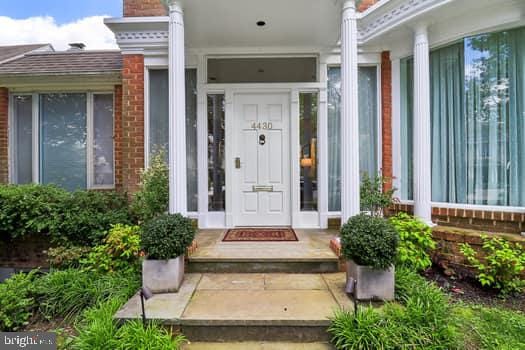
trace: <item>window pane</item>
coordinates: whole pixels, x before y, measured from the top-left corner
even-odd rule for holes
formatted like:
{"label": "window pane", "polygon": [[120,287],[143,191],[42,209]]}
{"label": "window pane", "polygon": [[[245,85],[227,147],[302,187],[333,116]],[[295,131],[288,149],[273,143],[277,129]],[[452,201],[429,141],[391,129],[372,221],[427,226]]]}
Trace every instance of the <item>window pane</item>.
{"label": "window pane", "polygon": [[113,115],[113,94],[96,94],[93,98],[94,107],[93,114],[93,154],[94,186],[114,185],[114,157],[113,126],[114,122]]}
{"label": "window pane", "polygon": [[359,67],[358,75],[359,123],[359,136],[360,144],[359,149],[360,171],[361,175],[367,173],[369,177],[374,177],[378,170],[377,167],[378,163],[377,156],[377,141],[378,117],[377,112],[378,108],[377,101],[377,67]]}
{"label": "window pane", "polygon": [[225,158],[225,127],[224,94],[208,95],[207,101],[208,111],[208,198],[209,196],[208,207],[209,211],[225,211],[225,166],[224,162]]}
{"label": "window pane", "polygon": [[[358,72],[359,102],[360,168],[360,173],[366,173],[374,175],[378,170],[377,166],[378,162],[378,117],[377,112],[378,108],[377,91],[377,67],[360,67]],[[341,72],[340,67],[332,67],[328,69],[328,186],[329,190],[328,201],[328,211],[341,211],[341,205],[341,117]]]}
{"label": "window pane", "polygon": [[[166,161],[168,160],[169,128],[169,80],[168,69],[149,70],[149,152],[150,158],[160,150],[164,150],[166,155]],[[186,143],[187,165],[187,211],[198,211],[198,175],[197,152],[197,73],[196,69],[186,69],[185,73],[186,85]]]}
{"label": "window pane", "polygon": [[328,211],[341,211],[341,152],[340,141],[341,133],[340,129],[341,121],[341,72],[340,67],[330,67],[328,70],[328,188],[329,192],[328,197]]}
{"label": "window pane", "polygon": [[400,123],[401,163],[401,178],[399,179],[400,187],[398,190],[400,198],[406,200],[413,200],[413,123],[413,58],[402,59],[400,65],[401,91],[401,117]]}
{"label": "window pane", "polygon": [[40,94],[40,179],[43,184],[56,184],[69,190],[82,189],[86,188],[86,94]]}
{"label": "window pane", "polygon": [[293,82],[313,82],[317,81],[317,60],[313,57],[304,57],[292,58],[232,58],[208,59],[207,63],[208,73],[208,83],[260,83]]}
{"label": "window pane", "polygon": [[168,157],[169,123],[169,81],[168,70],[164,69],[162,70],[149,70],[149,150],[150,156],[161,150],[166,151],[166,157]]}
{"label": "window pane", "polygon": [[185,76],[186,74],[186,104],[186,143],[187,165],[187,211],[198,211],[198,168],[197,145],[197,69],[186,69]]}
{"label": "window pane", "polygon": [[318,107],[317,100],[317,93],[300,93],[299,97],[300,111],[300,144],[301,148],[300,167],[300,190],[301,194],[300,199],[300,203],[301,211],[317,211],[318,195],[317,166],[318,162],[317,149],[317,112]]}
{"label": "window pane", "polygon": [[13,97],[14,109],[15,152],[14,153],[15,176],[13,182],[17,184],[26,184],[32,182],[32,141],[33,137],[32,132],[32,96],[28,95]]}

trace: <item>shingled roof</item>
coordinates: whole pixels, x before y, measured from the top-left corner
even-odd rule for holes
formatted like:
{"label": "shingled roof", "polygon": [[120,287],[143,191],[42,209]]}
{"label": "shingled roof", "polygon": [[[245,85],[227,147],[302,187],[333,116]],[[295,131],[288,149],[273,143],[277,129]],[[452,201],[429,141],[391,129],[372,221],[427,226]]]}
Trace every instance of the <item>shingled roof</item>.
{"label": "shingled roof", "polygon": [[111,73],[120,72],[122,68],[122,56],[120,51],[94,51],[70,50],[69,51],[36,53],[27,54],[20,58],[5,63],[0,65],[0,75],[6,76],[57,75],[86,75]]}
{"label": "shingled roof", "polygon": [[20,45],[4,46],[0,46],[0,63],[8,61],[19,57],[36,50],[46,49],[52,51],[52,46],[49,44],[30,44],[26,45]]}

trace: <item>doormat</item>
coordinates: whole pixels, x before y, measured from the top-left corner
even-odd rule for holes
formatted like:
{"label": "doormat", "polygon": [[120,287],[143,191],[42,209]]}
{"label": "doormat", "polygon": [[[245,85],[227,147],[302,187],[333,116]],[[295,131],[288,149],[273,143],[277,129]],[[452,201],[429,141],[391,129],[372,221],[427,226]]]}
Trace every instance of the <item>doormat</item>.
{"label": "doormat", "polygon": [[299,241],[293,229],[289,228],[237,228],[228,230],[225,236],[224,235],[223,241],[228,242],[237,241],[235,242],[244,241]]}

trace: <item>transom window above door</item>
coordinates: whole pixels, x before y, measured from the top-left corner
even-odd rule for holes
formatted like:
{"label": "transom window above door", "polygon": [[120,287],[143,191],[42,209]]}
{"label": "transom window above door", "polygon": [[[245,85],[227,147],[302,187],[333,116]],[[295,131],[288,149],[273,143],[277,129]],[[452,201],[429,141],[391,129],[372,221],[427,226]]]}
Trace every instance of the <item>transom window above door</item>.
{"label": "transom window above door", "polygon": [[207,62],[207,79],[208,83],[283,83],[306,82],[317,82],[317,61],[316,57],[270,57],[264,58],[260,57],[258,58],[210,58]]}

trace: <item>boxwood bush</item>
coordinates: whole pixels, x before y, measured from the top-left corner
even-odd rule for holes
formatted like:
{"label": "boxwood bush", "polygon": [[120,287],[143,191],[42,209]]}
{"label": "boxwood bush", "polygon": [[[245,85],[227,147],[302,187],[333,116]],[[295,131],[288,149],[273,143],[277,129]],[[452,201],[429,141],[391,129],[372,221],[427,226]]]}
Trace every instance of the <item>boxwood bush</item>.
{"label": "boxwood bush", "polygon": [[359,265],[363,265],[382,270],[390,267],[395,261],[397,248],[399,240],[398,234],[394,227],[384,218],[360,214],[349,219],[347,223],[343,225],[340,232],[342,253],[347,260],[352,260]]}
{"label": "boxwood bush", "polygon": [[127,199],[125,195],[110,191],[79,191],[71,193],[52,185],[32,185],[0,185],[0,238],[4,240],[35,234],[48,234],[54,242],[67,245],[87,245],[92,246],[100,243],[111,225],[119,223],[126,224],[131,222],[130,218]]}
{"label": "boxwood bush", "polygon": [[153,219],[145,224],[142,229],[141,241],[143,249],[148,259],[153,259],[162,260],[175,258],[181,255],[185,254],[186,249],[192,242],[195,236],[196,230],[191,220],[179,214],[163,214]]}

